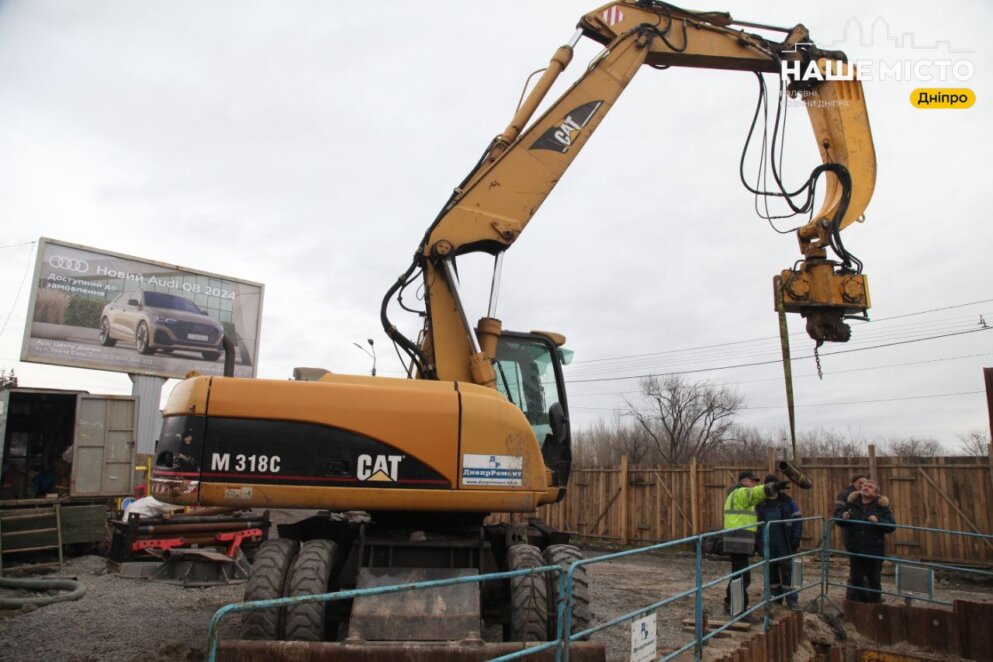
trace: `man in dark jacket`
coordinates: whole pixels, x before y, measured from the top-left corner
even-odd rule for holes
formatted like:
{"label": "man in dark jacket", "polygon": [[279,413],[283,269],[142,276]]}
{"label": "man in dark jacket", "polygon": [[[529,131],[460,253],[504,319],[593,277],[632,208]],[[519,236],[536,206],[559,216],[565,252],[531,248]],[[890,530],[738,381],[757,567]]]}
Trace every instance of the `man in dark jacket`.
{"label": "man in dark jacket", "polygon": [[[759,522],[779,522],[768,525],[769,557],[769,585],[771,597],[782,596],[791,582],[792,558],[785,558],[799,551],[802,532],[802,526],[800,509],[793,499],[781,490],[776,496],[758,504],[755,508]],[[798,594],[792,593],[786,596],[787,606],[794,610],[798,608]],[[779,479],[771,474],[765,477],[764,483],[775,483]],[[791,523],[779,521],[797,519]],[[760,533],[759,540],[764,541],[764,535]],[[783,597],[778,597],[777,602],[781,604]]]}
{"label": "man in dark jacket", "polygon": [[[834,507],[836,513],[840,507],[842,512],[847,509],[848,497],[854,492],[860,492],[863,485],[870,477],[865,474],[856,474],[851,478],[851,483],[844,488],[837,496]],[[850,601],[855,599],[855,590],[851,587],[846,587],[846,600]]]}
{"label": "man in dark jacket", "polygon": [[834,516],[838,521],[838,525],[844,529],[845,548],[850,552],[850,572],[848,584],[855,588],[851,599],[862,602],[882,602],[881,587],[881,577],[882,559],[869,557],[882,557],[885,553],[885,535],[895,530],[895,520],[889,508],[889,498],[880,495],[878,486],[873,481],[866,481],[859,492],[852,492],[847,499],[846,505],[835,510]]}

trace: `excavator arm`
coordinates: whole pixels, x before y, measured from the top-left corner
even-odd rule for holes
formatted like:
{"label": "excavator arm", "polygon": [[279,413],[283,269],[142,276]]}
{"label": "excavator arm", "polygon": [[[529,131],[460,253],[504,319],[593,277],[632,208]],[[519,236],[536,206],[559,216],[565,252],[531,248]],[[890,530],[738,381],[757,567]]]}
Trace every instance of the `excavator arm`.
{"label": "excavator arm", "polygon": [[[658,68],[681,66],[786,74],[791,93],[803,93],[823,163],[811,175],[811,188],[819,176],[826,179],[823,207],[797,232],[802,258],[776,279],[777,295],[787,312],[799,312],[808,318],[808,330],[816,340],[848,340],[844,316],[865,312],[869,305],[865,282],[842,245],[838,232],[861,216],[873,192],[875,177],[875,157],[862,89],[842,53],[817,50],[803,25],[785,29],[735,22],[727,13],[686,11],[658,1],[613,1],[582,17],[572,42],[558,49],[545,71],[504,131],[493,140],[478,163],[453,194],[426,233],[412,264],[385,296],[381,315],[386,332],[412,356],[421,377],[494,385],[492,361],[501,326],[492,311],[473,329],[459,297],[455,257],[472,252],[485,252],[499,257],[518,237],[642,65]],[[422,274],[426,296],[425,331],[418,344],[406,338],[387,320],[386,308],[392,296],[418,278]],[[604,49],[578,80],[534,122],[527,124],[559,74],[571,60],[573,47],[582,35],[604,44]],[[753,27],[779,30],[787,35],[780,43],[744,30]],[[827,248],[831,247],[842,261],[828,260]]]}

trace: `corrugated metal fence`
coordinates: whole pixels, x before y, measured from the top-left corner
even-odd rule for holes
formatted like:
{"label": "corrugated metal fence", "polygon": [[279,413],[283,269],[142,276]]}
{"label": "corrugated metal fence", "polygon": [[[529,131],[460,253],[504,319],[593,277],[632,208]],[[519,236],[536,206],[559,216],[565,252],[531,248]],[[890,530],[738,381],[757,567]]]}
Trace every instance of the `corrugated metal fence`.
{"label": "corrugated metal fence", "polygon": [[[616,468],[574,469],[566,498],[558,504],[540,508],[537,515],[558,529],[573,531],[587,538],[636,546],[675,539],[722,528],[722,510],[727,488],[735,482],[739,471],[747,468],[763,474],[771,470],[775,458],[770,455],[769,466],[714,466],[699,464],[663,467],[628,466],[625,460]],[[875,457],[871,446],[869,458],[818,458],[802,462],[803,472],[815,483],[812,490],[794,488],[790,491],[804,515],[830,517],[837,495],[856,473],[868,472],[879,481],[883,494],[889,497],[897,523],[915,526],[993,534],[993,479],[988,458],[964,457],[910,458],[906,457]],[[902,529],[890,537],[889,553],[907,558],[993,566],[993,542],[944,536]],[[820,530],[804,531],[805,547],[819,544]]]}

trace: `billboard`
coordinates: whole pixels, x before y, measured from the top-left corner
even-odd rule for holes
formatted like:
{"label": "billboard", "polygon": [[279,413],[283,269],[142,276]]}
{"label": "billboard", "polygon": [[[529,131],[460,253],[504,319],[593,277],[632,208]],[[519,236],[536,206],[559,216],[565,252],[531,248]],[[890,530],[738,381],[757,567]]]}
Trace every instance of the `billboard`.
{"label": "billboard", "polygon": [[192,369],[206,375],[222,375],[224,355],[222,339],[225,333],[235,346],[235,377],[255,377],[263,292],[261,284],[50,239],[40,238],[21,355],[23,361],[159,376],[181,378]]}

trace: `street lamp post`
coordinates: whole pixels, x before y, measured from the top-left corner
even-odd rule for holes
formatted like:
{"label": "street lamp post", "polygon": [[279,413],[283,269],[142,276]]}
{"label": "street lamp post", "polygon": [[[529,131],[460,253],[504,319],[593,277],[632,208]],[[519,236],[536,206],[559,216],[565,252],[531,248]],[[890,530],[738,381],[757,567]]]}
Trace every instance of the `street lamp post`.
{"label": "street lamp post", "polygon": [[367,342],[371,349],[371,352],[357,342],[353,342],[353,346],[354,345],[366,354],[372,358],[373,362],[371,372],[371,376],[376,376],[376,359],[375,348],[373,339],[369,338]]}

